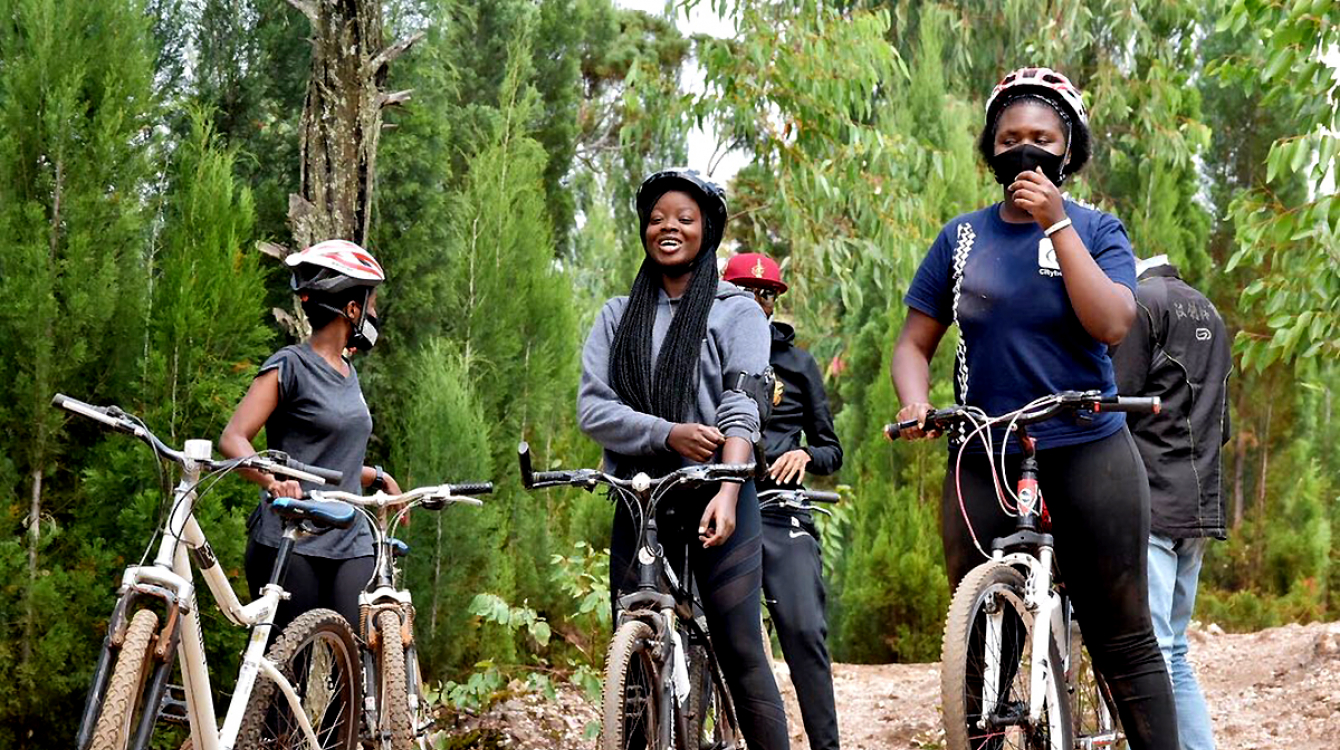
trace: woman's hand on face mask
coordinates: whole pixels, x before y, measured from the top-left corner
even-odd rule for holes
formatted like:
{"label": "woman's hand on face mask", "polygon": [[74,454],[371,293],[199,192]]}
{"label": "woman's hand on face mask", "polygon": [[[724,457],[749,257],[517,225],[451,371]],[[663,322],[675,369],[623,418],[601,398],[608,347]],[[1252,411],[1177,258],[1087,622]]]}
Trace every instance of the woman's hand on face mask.
{"label": "woman's hand on face mask", "polygon": [[739,489],[737,485],[731,485],[720,490],[706,508],[700,521],[699,536],[704,548],[723,545],[730,537],[736,528],[736,507]]}
{"label": "woman's hand on face mask", "polygon": [[716,451],[725,441],[725,437],[716,427],[695,423],[677,423],[672,428],[666,442],[671,449],[685,458],[699,463],[708,461]]}
{"label": "woman's hand on face mask", "polygon": [[1059,188],[1038,169],[1021,173],[1008,188],[1012,199],[1015,204],[1029,213],[1044,230],[1067,217]]}

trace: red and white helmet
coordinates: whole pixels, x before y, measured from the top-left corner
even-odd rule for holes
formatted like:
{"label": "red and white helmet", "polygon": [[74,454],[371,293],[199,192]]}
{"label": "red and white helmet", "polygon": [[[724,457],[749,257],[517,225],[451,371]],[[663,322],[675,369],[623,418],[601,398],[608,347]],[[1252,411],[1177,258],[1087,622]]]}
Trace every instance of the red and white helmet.
{"label": "red and white helmet", "polygon": [[294,270],[291,285],[295,293],[312,292],[324,294],[336,293],[355,287],[374,288],[386,280],[384,270],[373,256],[355,243],[337,239],[323,241],[288,256],[284,262]]}
{"label": "red and white helmet", "polygon": [[997,115],[997,108],[1010,98],[1004,94],[1035,93],[1054,101],[1065,108],[1074,119],[1087,128],[1088,124],[1088,116],[1079,91],[1063,74],[1046,67],[1024,67],[1007,74],[994,88],[986,103],[986,120],[988,124],[994,122]]}

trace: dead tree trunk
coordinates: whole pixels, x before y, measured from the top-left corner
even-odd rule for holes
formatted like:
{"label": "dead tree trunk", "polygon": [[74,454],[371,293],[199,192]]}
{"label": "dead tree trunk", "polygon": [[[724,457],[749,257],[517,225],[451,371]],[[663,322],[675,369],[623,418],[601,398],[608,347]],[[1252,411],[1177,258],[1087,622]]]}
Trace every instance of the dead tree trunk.
{"label": "dead tree trunk", "polygon": [[[300,193],[290,196],[288,217],[295,251],[326,239],[344,239],[367,246],[376,178],[376,158],[384,108],[408,101],[410,91],[390,93],[383,91],[389,64],[423,36],[420,32],[388,46],[384,41],[381,0],[286,0],[309,19],[311,26],[312,61],[302,120]],[[264,242],[260,250],[281,259],[293,250]],[[300,313],[295,318],[280,310],[274,312],[286,326],[305,325]]]}
{"label": "dead tree trunk", "polygon": [[346,239],[363,245],[369,235],[377,150],[384,108],[408,100],[409,92],[387,93],[382,90],[389,64],[423,35],[418,34],[389,46],[384,43],[381,0],[287,0],[307,16],[312,28],[312,64],[302,122],[300,195],[290,197],[289,221],[296,245],[301,248],[328,238]]}

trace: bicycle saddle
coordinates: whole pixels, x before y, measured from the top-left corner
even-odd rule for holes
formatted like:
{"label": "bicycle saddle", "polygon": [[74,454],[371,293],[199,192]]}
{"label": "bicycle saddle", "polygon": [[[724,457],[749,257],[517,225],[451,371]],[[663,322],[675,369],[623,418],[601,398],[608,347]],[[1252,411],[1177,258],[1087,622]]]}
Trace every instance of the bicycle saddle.
{"label": "bicycle saddle", "polygon": [[291,523],[306,522],[323,529],[347,529],[355,522],[357,512],[354,507],[346,503],[334,501],[303,500],[285,497],[281,497],[271,500],[271,506],[280,517]]}

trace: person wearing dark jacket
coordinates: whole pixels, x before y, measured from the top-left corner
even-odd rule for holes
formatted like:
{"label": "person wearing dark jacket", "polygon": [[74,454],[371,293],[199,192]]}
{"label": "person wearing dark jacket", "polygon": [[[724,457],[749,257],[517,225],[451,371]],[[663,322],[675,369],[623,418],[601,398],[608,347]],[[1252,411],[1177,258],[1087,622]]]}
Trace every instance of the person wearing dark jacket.
{"label": "person wearing dark jacket", "polygon": [[[797,694],[809,746],[814,750],[838,750],[839,738],[829,654],[826,645],[825,590],[822,578],[821,552],[813,519],[806,510],[763,513],[763,590]],[[826,476],[841,468],[842,454],[819,368],[810,353],[794,345],[795,329],[772,319],[777,296],[787,290],[775,261],[763,255],[749,252],[730,258],[723,279],[752,292],[772,323],[770,363],[776,377],[771,415],[763,426],[763,437],[769,468],[768,478],[758,483],[758,490],[799,487],[807,472]]]}
{"label": "person wearing dark jacket", "polygon": [[1157,640],[1172,677],[1178,720],[1178,733],[1183,750],[1213,750],[1214,744],[1209,715],[1193,669],[1187,659],[1186,630],[1193,612],[1199,574],[1208,538],[1226,539],[1225,509],[1221,493],[1221,447],[1230,437],[1227,382],[1232,366],[1228,334],[1219,313],[1204,296],[1183,281],[1164,255],[1138,263],[1137,316],[1128,336],[1111,354],[1119,390],[1122,395],[1161,397],[1163,406],[1159,414],[1129,414],[1129,427],[1147,469],[1150,491],[1151,530],[1148,549],[1149,599]]}

